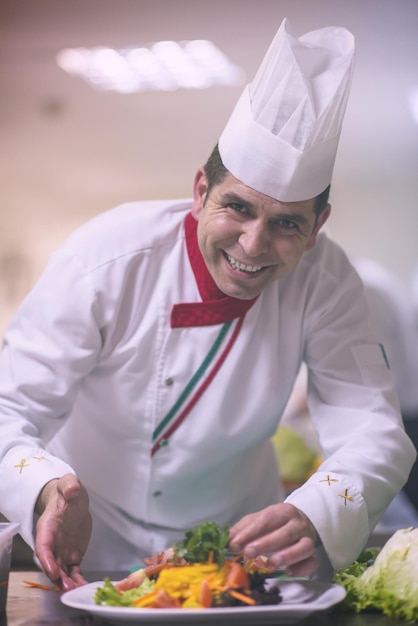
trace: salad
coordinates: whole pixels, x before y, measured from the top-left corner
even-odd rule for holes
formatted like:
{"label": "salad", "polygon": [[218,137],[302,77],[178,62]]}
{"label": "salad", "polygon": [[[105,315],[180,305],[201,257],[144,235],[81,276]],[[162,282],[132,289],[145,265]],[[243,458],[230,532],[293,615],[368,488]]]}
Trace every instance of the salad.
{"label": "salad", "polygon": [[227,527],[222,528],[214,522],[208,521],[185,532],[184,540],[163,552],[144,559],[144,567],[135,571],[122,580],[115,582],[105,579],[104,584],[95,591],[95,603],[104,606],[136,607],[141,608],[210,608],[236,606],[248,606],[266,604],[279,604],[282,600],[279,589],[274,586],[268,586],[267,580],[276,569],[266,557],[246,558],[242,555],[231,555],[228,551],[229,532]]}

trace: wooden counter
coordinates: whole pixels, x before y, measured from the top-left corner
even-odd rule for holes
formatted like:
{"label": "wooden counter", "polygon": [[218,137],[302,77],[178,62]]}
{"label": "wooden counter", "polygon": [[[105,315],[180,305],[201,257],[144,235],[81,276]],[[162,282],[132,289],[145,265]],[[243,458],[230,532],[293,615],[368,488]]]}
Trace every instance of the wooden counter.
{"label": "wooden counter", "polygon": [[30,626],[57,625],[64,626],[97,624],[82,612],[73,610],[66,607],[60,602],[60,596],[58,592],[31,587],[24,583],[25,580],[47,585],[52,585],[45,575],[38,571],[11,571],[9,579],[9,583],[6,612],[7,618],[0,618],[0,626]]}

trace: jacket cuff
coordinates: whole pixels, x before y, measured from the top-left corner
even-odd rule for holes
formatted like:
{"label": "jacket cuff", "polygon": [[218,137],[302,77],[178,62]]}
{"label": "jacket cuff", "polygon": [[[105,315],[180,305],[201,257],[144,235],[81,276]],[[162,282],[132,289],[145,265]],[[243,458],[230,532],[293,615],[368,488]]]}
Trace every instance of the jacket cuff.
{"label": "jacket cuff", "polygon": [[292,504],[302,511],[309,519],[317,531],[323,546],[332,565],[335,569],[348,567],[356,560],[366,544],[370,534],[369,523],[366,504],[362,495],[353,484],[340,475],[330,472],[319,472],[310,477],[307,482],[288,496],[285,501]]}
{"label": "jacket cuff", "polygon": [[68,473],[74,473],[73,469],[66,463],[58,459],[42,449],[31,448],[24,446],[16,446],[5,457],[3,465],[7,472],[7,499],[5,496],[6,507],[7,511],[3,511],[9,519],[20,522],[20,535],[30,547],[34,548],[34,524],[37,518],[34,511],[38,496],[43,487],[51,480],[62,476]]}

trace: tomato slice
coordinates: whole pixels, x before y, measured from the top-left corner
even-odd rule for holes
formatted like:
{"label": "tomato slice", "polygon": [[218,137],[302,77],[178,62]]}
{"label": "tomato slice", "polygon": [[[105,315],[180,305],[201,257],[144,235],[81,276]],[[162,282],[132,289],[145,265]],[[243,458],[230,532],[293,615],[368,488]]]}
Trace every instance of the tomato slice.
{"label": "tomato slice", "polygon": [[140,569],[130,574],[125,578],[121,580],[115,584],[115,588],[120,592],[126,591],[140,586],[144,580],[146,575],[144,569]]}
{"label": "tomato slice", "polygon": [[226,587],[233,588],[241,588],[248,589],[249,585],[249,579],[248,575],[242,566],[242,565],[237,562],[232,562],[227,578],[226,583]]}
{"label": "tomato slice", "polygon": [[181,602],[176,598],[170,595],[167,591],[163,589],[159,589],[156,597],[154,601],[152,606],[155,608],[181,608]]}

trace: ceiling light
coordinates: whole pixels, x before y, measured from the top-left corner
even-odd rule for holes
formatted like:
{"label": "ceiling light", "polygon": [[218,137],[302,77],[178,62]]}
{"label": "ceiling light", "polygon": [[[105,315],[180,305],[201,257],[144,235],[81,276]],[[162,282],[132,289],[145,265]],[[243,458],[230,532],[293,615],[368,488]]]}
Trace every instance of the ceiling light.
{"label": "ceiling light", "polygon": [[245,77],[242,69],[233,63],[209,40],[179,41],[163,41],[154,43],[146,47],[115,49],[107,47],[63,49],[57,56],[57,64],[64,70],[70,74],[79,76],[97,89],[127,93],[155,90],[169,91],[179,89],[202,89],[217,85],[241,85]]}

